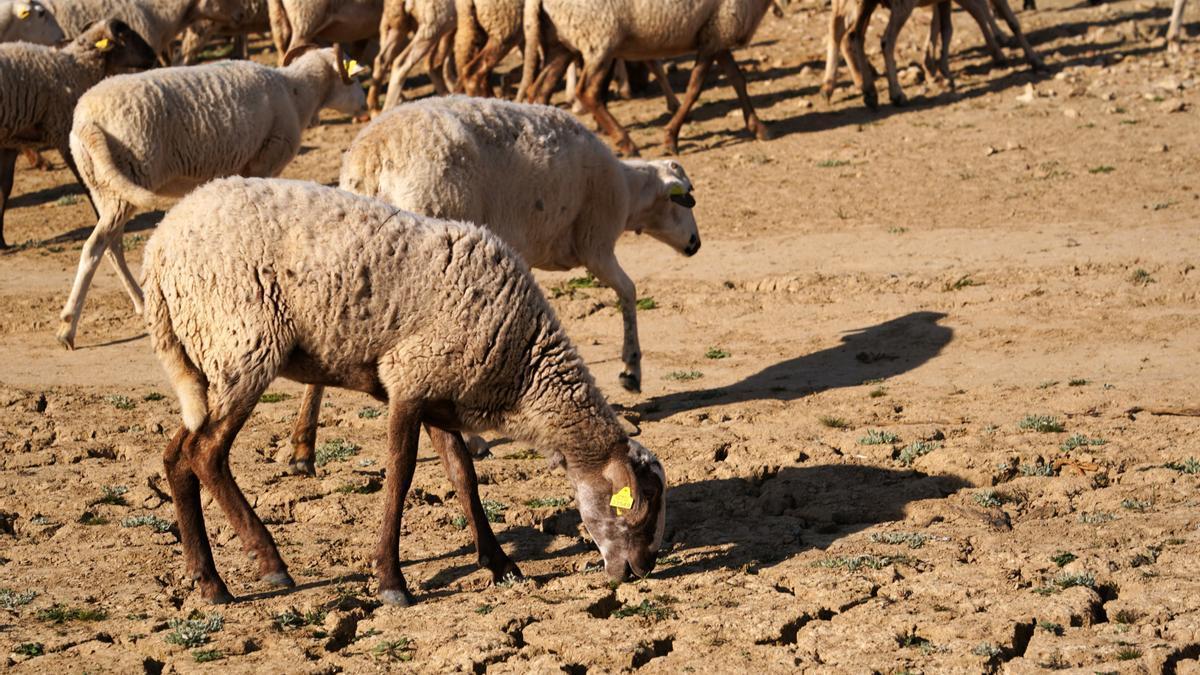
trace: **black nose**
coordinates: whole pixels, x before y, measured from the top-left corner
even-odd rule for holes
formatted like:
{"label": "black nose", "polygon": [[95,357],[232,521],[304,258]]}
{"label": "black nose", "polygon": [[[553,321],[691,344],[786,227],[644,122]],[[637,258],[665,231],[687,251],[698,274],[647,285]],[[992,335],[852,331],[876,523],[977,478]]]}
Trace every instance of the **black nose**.
{"label": "black nose", "polygon": [[692,235],[687,246],[684,250],[684,254],[689,257],[698,252],[701,246],[701,241],[697,235]]}

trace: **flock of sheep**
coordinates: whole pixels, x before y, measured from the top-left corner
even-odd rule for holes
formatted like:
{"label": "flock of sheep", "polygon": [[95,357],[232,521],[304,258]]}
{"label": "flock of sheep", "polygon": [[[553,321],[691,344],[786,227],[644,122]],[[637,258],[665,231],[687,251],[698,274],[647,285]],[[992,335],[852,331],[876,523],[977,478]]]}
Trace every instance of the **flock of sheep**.
{"label": "flock of sheep", "polygon": [[[498,579],[521,574],[489,529],[463,433],[492,429],[545,449],[574,485],[582,518],[614,580],[652,571],[664,532],[666,478],[658,459],[624,432],[528,270],[586,268],[619,297],[624,326],[620,385],[633,392],[642,386],[636,288],[613,254],[624,231],[648,234],[687,256],[700,249],[692,184],[679,161],[620,159],[568,111],[544,105],[567,75],[569,91],[627,157],[637,153],[628,133],[604,106],[611,79],[643,67],[656,76],[673,113],[664,134],[670,152],[714,62],[722,68],[739,98],[748,131],[761,140],[770,133],[756,114],[732,51],[749,43],[772,0],[0,0],[0,198],[0,237],[18,155],[56,149],[90,196],[98,220],[85,245],[56,337],[72,349],[87,290],[103,255],[114,265],[179,398],[184,423],[163,454],[188,567],[205,600],[232,600],[212,560],[199,497],[200,485],[211,492],[269,584],[293,585],[275,543],[235,482],[228,465],[229,448],[268,385],[280,375],[308,385],[293,436],[293,472],[311,474],[322,388],[330,385],[365,392],[389,404],[385,513],[375,560],[381,599],[402,605],[413,601],[399,567],[399,532],[404,500],[415,470],[418,432],[424,425],[463,505],[481,564]],[[327,109],[356,116],[382,109],[345,151],[338,189],[276,178],[299,151],[302,133]],[[832,92],[840,52],[869,105],[875,105],[874,71],[863,54],[864,31],[878,0],[833,0],[824,93]],[[903,104],[894,59],[896,35],[916,5],[933,7],[925,64],[931,78],[952,81],[947,58],[950,33],[949,0],[892,0],[883,48],[891,100]],[[179,198],[147,245],[140,285],[127,266],[121,240],[128,220],[163,197]],[[1004,40],[991,9],[1003,16],[1033,68],[1042,67],[1005,0],[957,0],[976,21],[997,60]],[[277,68],[237,59],[193,66],[211,36],[232,37],[235,55],[246,56],[246,34],[270,29],[280,59]],[[465,92],[399,106],[406,77],[423,61],[438,93]],[[697,57],[682,101],[670,91],[659,60],[691,54]],[[520,80],[493,77],[497,63],[523,44]],[[358,78],[368,70],[342,53],[375,57],[368,92]],[[1177,40],[1184,0],[1177,1],[1168,38]],[[496,83],[522,103],[494,99]]]}

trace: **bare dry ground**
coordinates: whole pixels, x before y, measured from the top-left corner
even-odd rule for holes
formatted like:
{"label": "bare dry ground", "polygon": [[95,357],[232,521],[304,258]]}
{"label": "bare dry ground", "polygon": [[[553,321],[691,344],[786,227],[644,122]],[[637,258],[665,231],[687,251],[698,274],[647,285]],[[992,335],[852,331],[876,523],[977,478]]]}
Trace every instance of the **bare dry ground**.
{"label": "bare dry ground", "polygon": [[[186,576],[158,455],[178,421],[176,405],[113,273],[102,270],[89,298],[76,352],[59,351],[52,334],[91,215],[64,172],[20,171],[8,237],[28,245],[0,258],[0,648],[15,672],[236,669],[242,671],[707,672],[752,671],[906,672],[1200,672],[1200,592],[1197,418],[1197,397],[1196,220],[1200,209],[1196,77],[1200,44],[1168,57],[1152,38],[1167,20],[1167,3],[1121,1],[1095,8],[1057,0],[1020,17],[1053,71],[988,68],[975,27],[957,14],[956,95],[908,81],[913,106],[871,113],[845,88],[827,105],[817,97],[825,14],[808,8],[765,23],[755,44],[741,53],[756,101],[778,138],[765,144],[746,139],[731,90],[722,85],[708,92],[683,136],[683,161],[696,182],[704,248],[691,260],[630,234],[619,254],[653,308],[642,312],[646,391],[638,397],[618,388],[620,321],[611,292],[552,274],[539,275],[602,386],[663,460],[670,476],[668,548],[652,578],[611,589],[582,533],[567,482],[533,452],[500,439],[477,469],[501,540],[532,580],[495,588],[478,568],[441,467],[425,447],[406,513],[401,559],[421,602],[405,610],[375,603],[368,559],[379,517],[385,418],[380,405],[358,394],[333,393],[322,414],[323,463],[316,480],[282,475],[299,386],[279,381],[237,441],[232,462],[240,483],[279,541],[300,587],[273,593],[259,583],[218,508],[206,505],[218,563],[239,603],[214,609],[200,604]],[[313,131],[287,176],[334,182],[341,150],[360,127],[332,117]],[[657,144],[664,115],[660,100],[615,104],[641,144]],[[915,60],[928,15],[918,11],[901,49],[902,64]],[[136,260],[158,214],[139,219],[126,240]]]}

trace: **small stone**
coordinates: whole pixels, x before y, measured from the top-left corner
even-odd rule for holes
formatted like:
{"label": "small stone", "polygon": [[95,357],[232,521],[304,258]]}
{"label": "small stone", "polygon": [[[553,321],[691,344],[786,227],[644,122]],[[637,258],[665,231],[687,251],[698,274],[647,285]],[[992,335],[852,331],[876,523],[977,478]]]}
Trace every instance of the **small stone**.
{"label": "small stone", "polygon": [[991,156],[996,154],[1000,152],[998,149],[992,146],[988,146],[985,151],[985,156]]}
{"label": "small stone", "polygon": [[1158,144],[1151,147],[1150,152],[1155,153],[1163,153],[1168,152],[1169,148],[1167,144]]}
{"label": "small stone", "polygon": [[811,100],[807,99],[800,99],[796,102],[798,107],[804,109],[812,108],[814,104]]}
{"label": "small stone", "polygon": [[1034,101],[1037,97],[1036,91],[1031,83],[1027,83],[1022,94],[1016,97],[1016,101],[1023,103],[1029,103]]}
{"label": "small stone", "polygon": [[1171,113],[1183,112],[1187,109],[1187,105],[1183,100],[1177,99],[1171,100],[1162,103],[1159,107],[1160,112]]}
{"label": "small stone", "polygon": [[1079,113],[1076,109],[1072,108],[1065,108],[1063,111],[1064,116],[1070,119],[1076,119],[1079,117]]}

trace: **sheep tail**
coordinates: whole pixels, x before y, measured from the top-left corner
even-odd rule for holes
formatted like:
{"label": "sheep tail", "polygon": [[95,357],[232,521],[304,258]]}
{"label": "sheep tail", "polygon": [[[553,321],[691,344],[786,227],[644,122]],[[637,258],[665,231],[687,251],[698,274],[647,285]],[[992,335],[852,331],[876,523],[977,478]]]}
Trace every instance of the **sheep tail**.
{"label": "sheep tail", "polygon": [[110,149],[107,134],[94,122],[89,120],[77,121],[71,132],[72,153],[77,159],[86,156],[91,167],[90,176],[93,182],[114,192],[121,199],[141,208],[152,208],[157,198],[153,192],[132,182],[117,166]]}
{"label": "sheep tail", "polygon": [[145,294],[145,319],[155,351],[168,376],[179,400],[184,424],[189,431],[198,431],[208,417],[207,394],[208,380],[193,363],[187,354],[175,331],[168,306],[158,276],[163,260],[147,260],[143,283]]}
{"label": "sheep tail", "polygon": [[521,82],[518,88],[516,101],[532,102],[533,96],[532,87],[536,76],[539,63],[539,52],[542,48],[541,39],[541,28],[542,0],[528,0],[525,4],[523,19],[524,34],[525,38],[524,59]]}

